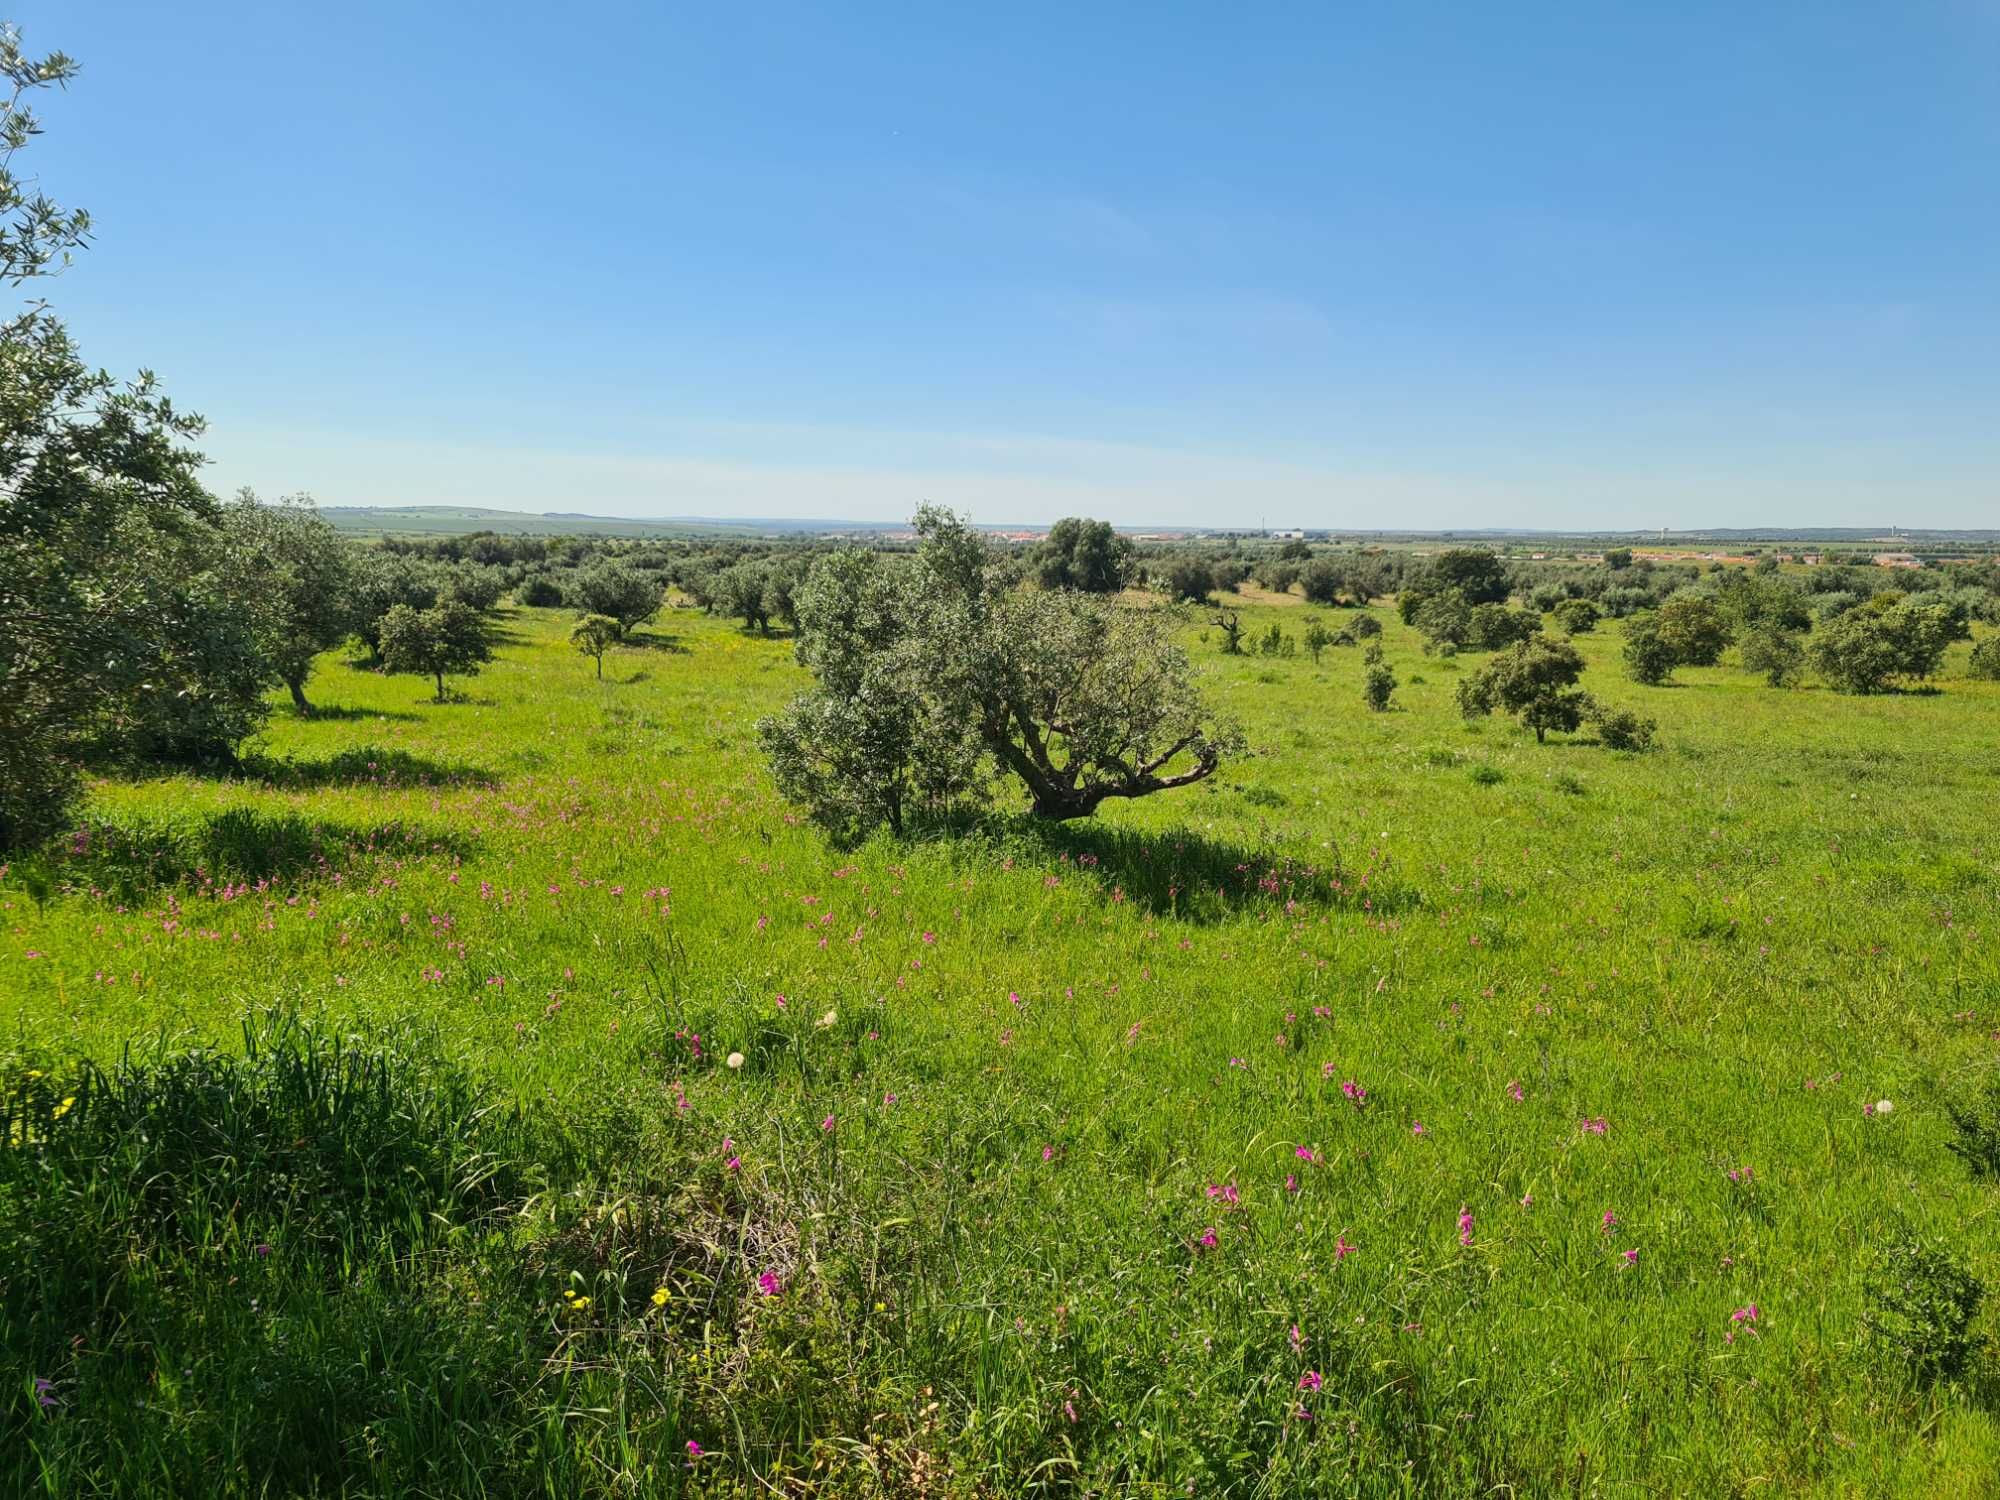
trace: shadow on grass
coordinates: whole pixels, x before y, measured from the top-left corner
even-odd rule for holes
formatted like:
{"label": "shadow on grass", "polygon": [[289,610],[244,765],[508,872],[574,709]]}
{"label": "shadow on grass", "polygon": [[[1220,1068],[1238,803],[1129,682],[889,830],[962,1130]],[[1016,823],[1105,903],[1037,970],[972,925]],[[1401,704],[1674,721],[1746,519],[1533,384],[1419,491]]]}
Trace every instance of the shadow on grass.
{"label": "shadow on grass", "polygon": [[627,633],[618,644],[634,649],[658,651],[670,654],[690,654],[690,648],[683,644],[679,636],[656,631],[641,631],[635,629]]}
{"label": "shadow on grass", "polygon": [[256,754],[242,759],[242,773],[271,786],[290,790],[374,785],[382,788],[493,786],[499,779],[482,767],[436,760],[404,751],[371,747],[354,748],[316,759],[279,759]]}
{"label": "shadow on grass", "polygon": [[324,723],[358,722],[376,720],[415,722],[418,716],[410,711],[395,709],[376,709],[315,705],[309,714],[300,714],[288,708],[279,711],[292,718]]}
{"label": "shadow on grass", "polygon": [[286,884],[335,876],[364,863],[381,859],[406,860],[438,855],[463,858],[477,849],[476,840],[398,821],[360,825],[244,807],[194,818],[158,819],[144,817],[87,824],[37,857],[37,876],[50,887],[92,891],[130,900],[166,886],[189,886],[201,891],[240,884]]}
{"label": "shadow on grass", "polygon": [[1306,862],[1276,849],[1252,849],[1184,830],[1160,833],[1118,828],[1082,821],[1060,823],[1024,816],[999,826],[994,836],[1017,859],[1053,862],[1150,914],[1199,923],[1217,922],[1254,909],[1362,910],[1387,915],[1419,906],[1420,893],[1393,876],[1384,857],[1358,865],[1346,863],[1330,850],[1326,859]]}

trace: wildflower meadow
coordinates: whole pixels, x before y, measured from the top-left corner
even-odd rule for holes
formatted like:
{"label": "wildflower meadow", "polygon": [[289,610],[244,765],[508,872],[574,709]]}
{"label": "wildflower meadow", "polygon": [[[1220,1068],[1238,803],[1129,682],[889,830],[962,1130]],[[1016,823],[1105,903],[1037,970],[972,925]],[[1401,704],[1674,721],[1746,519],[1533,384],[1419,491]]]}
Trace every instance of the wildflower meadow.
{"label": "wildflower meadow", "polygon": [[[1575,638],[1591,692],[1659,721],[1647,753],[1458,712],[1459,661],[1427,657],[1393,609],[1376,608],[1395,706],[1371,712],[1361,655],[1224,656],[1197,621],[1185,630],[1204,685],[1244,727],[1250,748],[1205,783],[1061,824],[1014,812],[840,847],[777,796],[754,727],[806,682],[787,640],[678,607],[593,660],[571,644],[568,613],[505,608],[491,664],[449,694],[324,654],[311,674],[312,719],[278,711],[232,772],[96,782],[73,834],[0,872],[1,1234],[12,1271],[0,1316],[0,1490],[16,1495],[1456,1495],[1988,1493],[2000,1466],[1991,1311],[2000,1111],[1987,1087],[2000,1041],[2000,684],[1969,680],[1957,645],[1934,692],[1863,697],[1770,688],[1734,667],[1683,669],[1666,688],[1626,680],[1616,625]],[[1297,607],[1244,604],[1247,629],[1298,628]]]}

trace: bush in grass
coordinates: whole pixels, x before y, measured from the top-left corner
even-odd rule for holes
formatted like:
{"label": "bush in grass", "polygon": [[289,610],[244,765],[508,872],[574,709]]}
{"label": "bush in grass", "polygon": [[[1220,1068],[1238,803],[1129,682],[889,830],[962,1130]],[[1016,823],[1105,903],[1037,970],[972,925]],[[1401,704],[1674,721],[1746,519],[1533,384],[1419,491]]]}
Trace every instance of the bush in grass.
{"label": "bush in grass", "polygon": [[1586,717],[1596,728],[1601,742],[1609,749],[1643,751],[1652,748],[1657,727],[1655,720],[1624,709],[1612,709],[1592,699],[1586,710]]}
{"label": "bush in grass", "polygon": [[1984,1283],[1944,1247],[1901,1231],[1885,1246],[1865,1284],[1870,1305],[1865,1324],[1876,1343],[1900,1362],[1918,1383],[1926,1385],[1963,1376],[1984,1349],[1984,1339],[1972,1329],[1985,1293]]}
{"label": "bush in grass", "polygon": [[1393,696],[1398,684],[1392,669],[1383,661],[1377,660],[1366,664],[1363,682],[1363,698],[1368,707],[1374,712],[1385,712],[1393,706]]}
{"label": "bush in grass", "polygon": [[1992,636],[1974,646],[1968,662],[1968,673],[1972,678],[1990,681],[2000,681],[2000,636]]}

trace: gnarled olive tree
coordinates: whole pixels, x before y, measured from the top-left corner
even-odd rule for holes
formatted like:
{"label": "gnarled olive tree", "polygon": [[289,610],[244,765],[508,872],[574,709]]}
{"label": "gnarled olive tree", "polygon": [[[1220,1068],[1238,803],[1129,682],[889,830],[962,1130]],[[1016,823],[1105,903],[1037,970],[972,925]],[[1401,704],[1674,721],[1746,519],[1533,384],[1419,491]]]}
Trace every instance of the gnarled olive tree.
{"label": "gnarled olive tree", "polygon": [[914,559],[888,561],[860,552],[839,553],[818,563],[798,594],[798,659],[819,678],[815,687],[758,727],[780,789],[845,837],[885,824],[900,831],[910,811],[962,809],[985,801],[997,777],[1011,774],[1026,787],[1034,813],[1059,820],[1088,815],[1110,798],[1142,796],[1205,779],[1243,741],[1206,703],[1174,634],[1180,618],[1165,610],[1135,610],[1084,593],[1014,589],[978,534],[948,511],[926,506],[916,518],[921,544]]}

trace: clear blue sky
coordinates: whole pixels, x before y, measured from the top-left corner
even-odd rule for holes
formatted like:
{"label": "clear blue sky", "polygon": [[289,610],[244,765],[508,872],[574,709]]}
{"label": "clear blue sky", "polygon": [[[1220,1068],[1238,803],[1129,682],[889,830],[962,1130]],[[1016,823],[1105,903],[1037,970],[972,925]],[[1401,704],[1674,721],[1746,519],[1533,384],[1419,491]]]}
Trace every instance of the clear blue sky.
{"label": "clear blue sky", "polygon": [[2000,0],[1282,5],[313,4],[20,0],[12,10],[29,46],[78,56],[83,76],[43,110],[48,132],[18,163],[97,218],[99,242],[49,294],[98,364],[153,367],[179,401],[208,415],[213,487],[312,492],[325,504],[475,504],[607,514],[898,517],[928,497],[1000,523],[1093,512],[1123,522],[1360,526],[2000,525]]}

